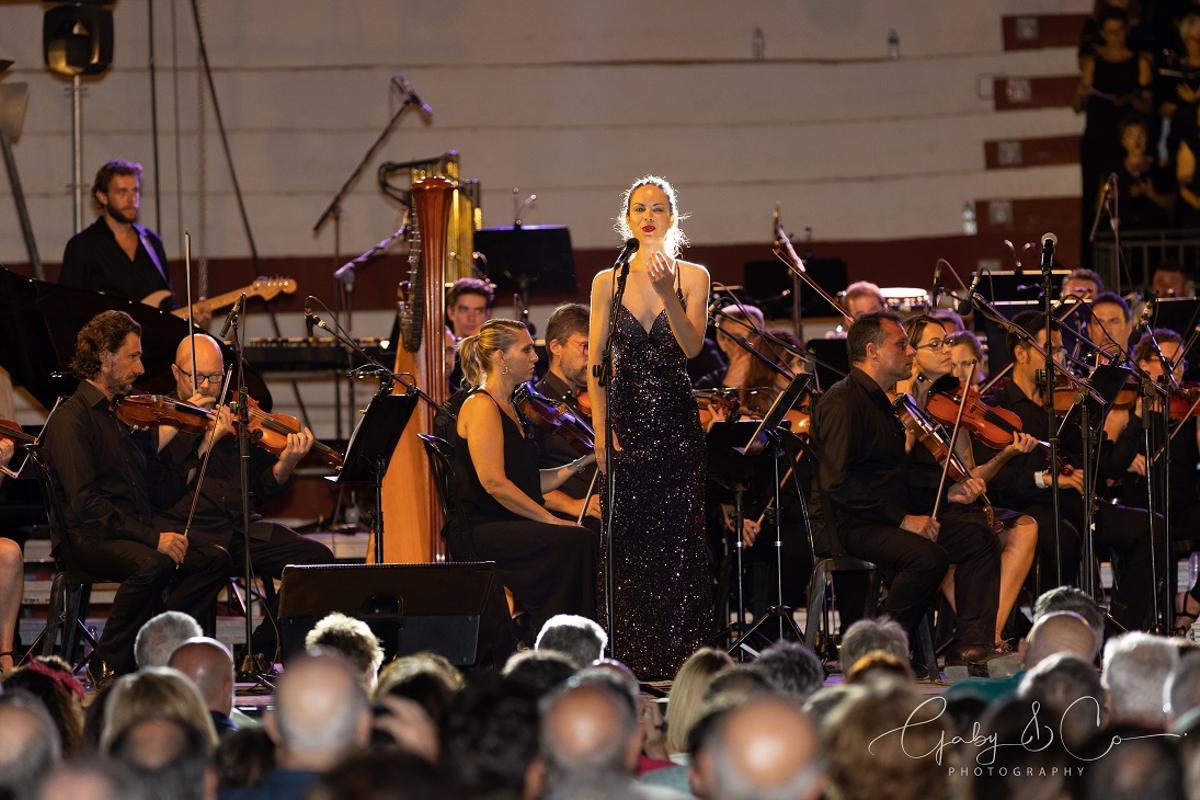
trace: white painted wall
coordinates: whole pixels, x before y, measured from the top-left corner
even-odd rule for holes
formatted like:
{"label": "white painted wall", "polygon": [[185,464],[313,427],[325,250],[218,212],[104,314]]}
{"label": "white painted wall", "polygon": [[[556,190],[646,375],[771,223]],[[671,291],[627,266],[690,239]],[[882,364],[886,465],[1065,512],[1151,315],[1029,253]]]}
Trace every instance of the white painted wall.
{"label": "white painted wall", "polygon": [[[634,176],[652,170],[677,182],[694,242],[709,244],[759,241],[766,236],[772,203],[782,199],[789,227],[811,226],[821,239],[865,239],[950,234],[960,229],[962,203],[977,197],[1059,195],[1076,190],[1077,171],[1069,167],[986,173],[981,142],[989,137],[1075,133],[1081,121],[1068,110],[992,113],[990,77],[1072,73],[1073,49],[1002,53],[1002,13],[1086,11],[1090,0],[970,0],[910,3],[883,0],[598,2],[453,0],[200,0],[217,87],[259,251],[267,256],[328,254],[334,248],[331,228],[313,236],[312,224],[396,107],[388,78],[402,70],[436,111],[432,126],[406,116],[347,200],[342,252],[361,251],[393,228],[394,211],[374,186],[374,164],[461,150],[465,175],[481,178],[488,224],[510,221],[512,186],[540,195],[526,221],[569,224],[577,247],[608,246],[618,191]],[[177,204],[200,257],[248,255],[210,107],[203,136],[197,136],[199,85],[188,0],[155,0],[163,230],[172,257],[178,253]],[[41,69],[41,3],[0,4],[0,55],[18,62],[5,80],[30,82],[32,92],[24,133],[15,148],[43,259],[57,261],[70,228],[69,105],[63,82]],[[120,0],[116,5],[116,63],[111,73],[89,83],[85,107],[85,180],[105,158],[120,155],[151,163],[145,0]],[[0,197],[0,263],[26,260],[11,202]],[[182,193],[175,180],[172,12],[179,46],[178,108],[181,121]],[[754,28],[765,33],[767,61],[749,61]],[[900,34],[902,59],[885,61],[887,32]],[[153,225],[153,198],[146,194],[142,218]],[[202,164],[208,191],[203,207],[197,194]]]}

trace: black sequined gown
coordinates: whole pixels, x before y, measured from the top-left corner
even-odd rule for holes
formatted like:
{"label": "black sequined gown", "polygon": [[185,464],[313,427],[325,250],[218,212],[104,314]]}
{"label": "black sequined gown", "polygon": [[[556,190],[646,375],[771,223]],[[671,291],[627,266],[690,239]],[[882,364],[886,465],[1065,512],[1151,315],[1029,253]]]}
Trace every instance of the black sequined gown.
{"label": "black sequined gown", "polygon": [[[608,391],[612,424],[622,450],[613,456],[616,482],[613,527],[615,578],[616,655],[641,678],[672,677],[684,660],[711,636],[714,598],[710,554],[706,540],[704,511],[705,441],[686,368],[686,358],[672,332],[664,309],[647,332],[627,308],[620,306],[613,334],[614,375]],[[600,591],[602,601],[605,587],[602,573]]]}

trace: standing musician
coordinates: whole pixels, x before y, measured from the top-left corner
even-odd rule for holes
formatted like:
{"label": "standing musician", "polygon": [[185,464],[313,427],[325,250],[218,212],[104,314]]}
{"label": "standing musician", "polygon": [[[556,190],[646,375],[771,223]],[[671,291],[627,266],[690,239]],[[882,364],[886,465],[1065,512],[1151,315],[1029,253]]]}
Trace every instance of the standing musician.
{"label": "standing musician", "polygon": [[[158,428],[158,451],[189,479],[189,490],[162,514],[179,530],[188,524],[199,463],[207,451],[211,437],[214,444],[188,534],[191,542],[223,547],[234,557],[230,576],[241,575],[246,538],[243,523],[239,449],[230,408],[224,406],[217,411],[215,432],[195,436],[165,425]],[[253,570],[265,579],[278,579],[286,565],[333,563],[334,556],[327,546],[302,536],[283,525],[266,520],[252,509],[249,541]],[[218,342],[207,334],[181,340],[172,366],[177,398],[197,406],[211,409],[218,398],[224,372],[223,356]],[[315,438],[306,427],[301,433],[288,435],[286,447],[276,460],[259,447],[252,448],[249,473],[251,504],[284,492],[296,466],[311,449]],[[274,630],[265,619],[254,635],[254,651],[271,656],[274,652]],[[194,372],[198,385],[193,383],[193,338],[195,351]]]}
{"label": "standing musician", "polygon": [[[999,603],[995,627],[995,640],[1002,640],[1004,627],[1031,566],[1038,543],[1038,525],[1032,517],[1003,509],[995,509],[996,519],[1004,525],[999,534],[1001,549]],[[921,410],[926,408],[931,388],[938,379],[951,374],[953,364],[951,356],[952,338],[938,320],[922,314],[906,323],[916,354],[911,378],[897,384],[897,393],[910,393]],[[974,477],[990,482],[1004,464],[1019,455],[1030,453],[1037,446],[1037,440],[1025,432],[1014,432],[1011,444],[998,452],[988,461],[976,465],[972,445],[973,436],[969,430],[961,429],[956,440],[956,452]],[[910,435],[905,445],[914,458],[934,464],[933,458],[922,447],[916,446]],[[953,605],[954,592],[953,566],[943,586]]]}
{"label": "standing musician", "polygon": [[[1170,505],[1171,523],[1175,531],[1195,531],[1200,524],[1200,499],[1197,495],[1197,464],[1200,460],[1200,432],[1194,415],[1178,420],[1174,409],[1190,410],[1195,399],[1192,395],[1174,396],[1172,403],[1171,436],[1169,450],[1161,457],[1170,459]],[[1131,409],[1112,409],[1106,421],[1106,432],[1115,439],[1111,461],[1114,471],[1105,476],[1121,479],[1120,500],[1128,506],[1145,507],[1147,498],[1144,402],[1140,397]],[[1176,634],[1186,634],[1200,613],[1200,584],[1189,592],[1180,592],[1176,598]],[[1163,355],[1173,363],[1175,380],[1182,383],[1187,361],[1178,358],[1183,344],[1180,336],[1170,329],[1160,328],[1153,331]],[[1152,380],[1157,381],[1165,373],[1147,332],[1134,347],[1134,358],[1139,368]],[[1161,405],[1151,413],[1151,424],[1161,426]]]}
{"label": "standing musician", "polygon": [[529,631],[535,634],[546,620],[559,612],[594,616],[598,543],[595,533],[554,515],[544,506],[543,493],[560,487],[567,479],[588,469],[595,456],[581,457],[555,469],[539,470],[538,444],[529,436],[511,398],[516,387],[532,378],[538,356],[525,325],[512,320],[493,319],[459,342],[458,351],[465,378],[472,389],[459,410],[454,432],[456,495],[465,505],[470,537],[475,551],[470,557],[496,561],[501,582],[512,591],[529,616]]}
{"label": "standing musician", "polygon": [[[56,494],[62,499],[72,567],[121,582],[92,663],[93,675],[100,679],[134,670],[133,641],[142,624],[161,609],[163,589],[170,590],[164,607],[188,613],[204,624],[233,564],[225,548],[190,542],[175,525],[155,515],[154,509],[170,507],[184,490],[177,472],[161,462],[146,435],[132,432],[112,414],[115,400],[129,393],[135,380],[143,374],[140,326],[124,311],[105,311],[88,322],[78,334],[71,369],[81,380],[77,391],[59,407],[44,431],[45,447],[53,470]],[[55,543],[56,555],[62,556],[62,543]]]}
{"label": "standing musician", "polygon": [[[1146,511],[1098,503],[1094,517],[1098,543],[1106,543],[1113,552],[1115,583],[1111,613],[1118,623],[1129,629],[1144,629],[1151,623],[1153,577],[1151,573],[1150,522]],[[1038,520],[1042,575],[1054,576],[1053,525],[1050,471],[1044,451],[1038,450],[1009,460],[991,482],[993,500],[1006,507],[1019,509]],[[1083,461],[1078,411],[1073,411],[1064,419],[1060,416],[1060,466],[1073,468],[1069,473],[1062,469],[1058,477],[1060,510],[1059,547],[1063,584],[1073,584],[1078,574],[1085,487],[1082,470],[1074,467]],[[1023,430],[1034,435],[1047,429],[1047,415],[1044,398],[1045,358],[1024,339],[1010,334],[1006,343],[1013,360],[1012,380],[989,395],[988,402],[1014,412],[1021,418]],[[1056,329],[1047,348],[1045,317],[1038,311],[1019,313],[1012,321],[1035,338],[1040,346],[1053,351],[1057,360],[1062,354],[1062,334]],[[989,452],[980,445],[982,459]]]}
{"label": "standing musician", "polygon": [[[911,375],[915,352],[896,313],[875,311],[857,318],[848,331],[847,346],[852,373],[826,390],[813,415],[813,445],[818,455],[820,487],[830,506],[830,518],[845,548],[857,557],[872,561],[894,575],[884,610],[908,629],[910,641],[916,643],[919,623],[929,609],[950,564],[956,564],[957,635],[947,665],[964,665],[975,673],[1000,652],[993,646],[1000,580],[999,543],[982,518],[946,514],[941,520],[929,515],[935,501],[926,487],[912,480],[915,472],[906,468],[905,433],[886,394],[898,381]],[[973,503],[986,487],[983,480],[971,478],[951,486],[944,499],[960,505]]]}
{"label": "standing musician", "polygon": [[[580,394],[586,391],[587,379],[589,311],[587,306],[575,302],[558,306],[548,320],[545,339],[550,367],[535,388],[539,393],[556,402],[563,403],[575,414],[586,420],[589,416],[579,404]],[[598,525],[600,514],[599,493],[587,494],[592,487],[591,470],[571,476],[559,489],[544,492],[545,505],[552,511],[577,519],[586,505],[588,522]],[[574,460],[579,454],[560,434],[551,432],[540,436],[540,469],[549,469]]]}
{"label": "standing musician", "polygon": [[[141,163],[112,159],[97,171],[92,190],[92,196],[101,214],[97,221],[71,238],[65,249],[59,282],[65,285],[132,299],[166,310],[178,308],[164,248],[159,234],[137,223],[140,201]],[[211,321],[211,311],[197,307],[194,312],[195,323],[203,328]]]}

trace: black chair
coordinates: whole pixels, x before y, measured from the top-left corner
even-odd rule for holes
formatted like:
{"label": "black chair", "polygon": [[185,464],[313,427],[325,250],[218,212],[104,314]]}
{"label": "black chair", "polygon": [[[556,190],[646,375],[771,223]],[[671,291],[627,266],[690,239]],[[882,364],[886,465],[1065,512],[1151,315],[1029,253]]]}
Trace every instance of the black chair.
{"label": "black chair", "polygon": [[421,440],[429,462],[441,510],[445,521],[441,534],[446,544],[449,561],[480,561],[463,508],[456,495],[456,478],[454,466],[454,448],[444,439],[433,435],[420,433],[417,437]]}
{"label": "black chair", "polygon": [[[45,502],[52,547],[51,552],[56,568],[52,583],[46,625],[30,645],[21,663],[35,655],[40,645],[42,655],[52,655],[61,640],[61,656],[77,671],[87,665],[98,642],[85,624],[93,584],[109,580],[90,574],[74,566],[70,542],[65,526],[64,501],[57,489],[53,468],[40,451],[33,450],[29,460],[35,466],[37,478]],[[75,656],[81,637],[89,644],[87,655],[76,661]]]}

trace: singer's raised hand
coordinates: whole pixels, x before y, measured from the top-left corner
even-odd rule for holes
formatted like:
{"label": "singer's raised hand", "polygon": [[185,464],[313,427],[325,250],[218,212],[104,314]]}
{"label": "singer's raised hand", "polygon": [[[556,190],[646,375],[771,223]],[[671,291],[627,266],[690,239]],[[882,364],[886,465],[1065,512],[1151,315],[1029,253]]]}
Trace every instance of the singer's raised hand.
{"label": "singer's raised hand", "polygon": [[657,294],[664,299],[673,294],[678,267],[674,259],[670,258],[660,251],[653,254],[650,261],[649,274],[652,286]]}

